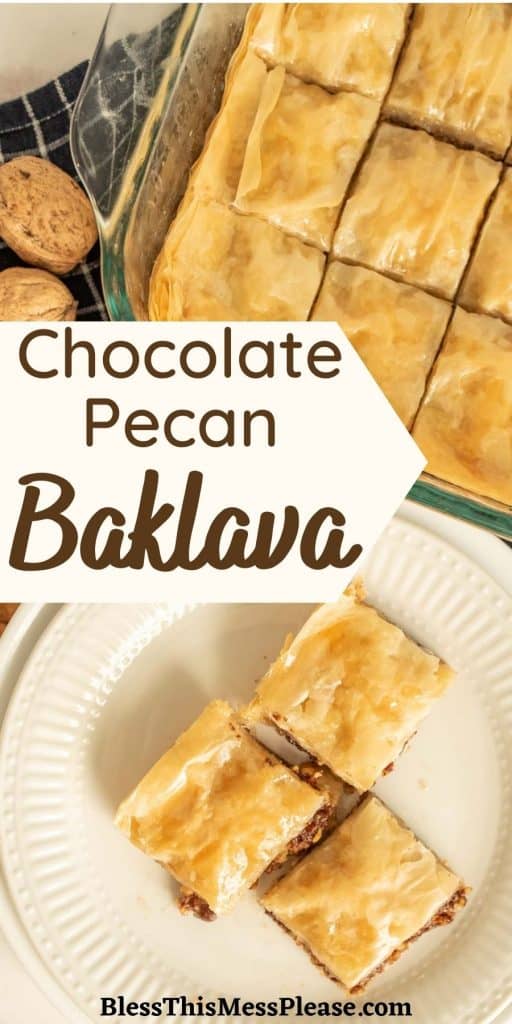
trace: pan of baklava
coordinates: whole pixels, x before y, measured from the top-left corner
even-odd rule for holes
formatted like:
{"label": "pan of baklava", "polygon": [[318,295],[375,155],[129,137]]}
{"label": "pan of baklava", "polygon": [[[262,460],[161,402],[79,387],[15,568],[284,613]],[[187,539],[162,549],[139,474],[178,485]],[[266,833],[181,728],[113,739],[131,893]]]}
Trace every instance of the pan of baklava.
{"label": "pan of baklava", "polygon": [[[131,153],[96,154],[98,109],[113,119],[130,105],[112,76],[104,36],[75,113],[72,137],[76,163],[96,203],[103,237],[103,268],[107,303],[114,319],[195,320],[250,319],[335,321],[339,323],[428,459],[427,470],[412,490],[412,497],[512,537],[512,288],[508,255],[512,225],[512,10],[509,4],[300,4],[170,5],[163,23],[173,28],[140,46],[145,77],[138,122],[128,127],[136,143]],[[122,15],[112,12],[109,35],[123,31]],[[106,175],[120,187],[106,189]]]}

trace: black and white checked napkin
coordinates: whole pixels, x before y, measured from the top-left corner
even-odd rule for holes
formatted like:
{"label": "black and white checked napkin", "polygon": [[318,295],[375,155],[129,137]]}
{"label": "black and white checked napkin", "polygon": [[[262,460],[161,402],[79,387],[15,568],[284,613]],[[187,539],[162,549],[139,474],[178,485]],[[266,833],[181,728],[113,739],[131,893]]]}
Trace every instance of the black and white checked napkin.
{"label": "black and white checked napkin", "polygon": [[[110,210],[137,140],[138,134],[163,74],[186,4],[177,5],[152,29],[127,35],[115,40],[103,55],[101,74],[96,73],[89,85],[89,98],[81,112],[82,130],[82,157],[93,171],[95,198],[103,215]],[[0,164],[18,155],[37,155],[48,159],[77,179],[69,144],[71,115],[88,67],[87,60],[41,88],[0,105]],[[102,294],[100,275],[99,248],[97,244],[86,260],[64,279],[78,303],[78,320],[108,320]],[[0,271],[21,262],[0,240]],[[97,162],[98,151],[102,158]]]}
{"label": "black and white checked napkin", "polygon": [[[34,91],[0,105],[0,164],[20,155],[33,155],[46,158],[77,179],[70,151],[69,136],[71,114],[87,69],[86,61],[46,85]],[[98,243],[90,253],[86,261],[77,266],[64,280],[78,302],[78,320],[107,320],[107,315],[103,301],[100,276],[99,249]],[[17,256],[0,240],[0,270],[21,264]]]}

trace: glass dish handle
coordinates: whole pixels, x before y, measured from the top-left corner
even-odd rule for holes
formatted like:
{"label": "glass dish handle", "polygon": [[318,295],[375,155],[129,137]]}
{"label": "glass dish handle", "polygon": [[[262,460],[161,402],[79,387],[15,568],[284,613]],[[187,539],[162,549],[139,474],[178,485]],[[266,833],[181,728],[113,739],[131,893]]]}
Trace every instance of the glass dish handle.
{"label": "glass dish handle", "polygon": [[134,319],[127,296],[123,276],[123,247],[129,213],[149,156],[153,139],[149,122],[160,86],[166,74],[175,42],[184,20],[189,21],[197,4],[120,4],[111,7],[75,107],[71,127],[71,147],[75,166],[94,207],[98,223],[102,256],[102,272],[105,300],[112,320]]}

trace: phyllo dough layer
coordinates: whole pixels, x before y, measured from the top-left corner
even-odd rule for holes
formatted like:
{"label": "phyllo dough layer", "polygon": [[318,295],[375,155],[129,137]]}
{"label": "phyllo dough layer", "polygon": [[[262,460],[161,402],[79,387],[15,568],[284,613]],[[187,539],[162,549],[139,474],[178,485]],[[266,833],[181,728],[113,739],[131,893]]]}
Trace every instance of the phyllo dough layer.
{"label": "phyllo dough layer", "polygon": [[267,74],[257,111],[249,137],[235,204],[239,209],[265,217],[278,226],[325,250],[329,248],[340,208],[351,178],[378,116],[378,105],[373,100],[351,93],[332,94],[316,85],[307,84],[286,73],[283,67],[276,67]]}
{"label": "phyllo dough layer", "polygon": [[325,259],[321,252],[282,232],[272,225],[255,217],[242,215],[216,203],[194,200],[183,209],[174,222],[153,271],[150,289],[150,318],[156,320],[306,320],[321,280]]}
{"label": "phyllo dough layer", "polygon": [[376,272],[334,261],[329,266],[314,308],[312,320],[337,321],[406,426],[410,427],[424,391],[426,379],[442,340],[450,312],[448,303],[406,284],[387,278]]}
{"label": "phyllo dough layer", "polygon": [[317,760],[359,791],[368,790],[400,753],[436,700],[446,689],[453,676],[453,671],[437,657],[425,651],[373,608],[347,593],[335,603],[324,605],[314,612],[289,646],[285,647],[259,684],[250,711],[250,715],[272,723]]}
{"label": "phyllo dough layer", "polygon": [[433,138],[423,131],[382,124],[378,130],[373,145],[356,182],[353,194],[347,201],[334,242],[334,254],[391,274],[447,298],[453,298],[470,254],[471,247],[488,199],[498,182],[499,166],[492,160],[475,152],[462,150]]}
{"label": "phyllo dough layer", "polygon": [[154,766],[119,808],[115,823],[141,850],[170,870],[180,883],[202,899],[215,914],[225,913],[303,830],[328,802],[327,793],[317,791],[252,738],[238,723],[229,704],[214,700]]}
{"label": "phyllo dough layer", "polygon": [[496,318],[470,313],[457,309],[449,329],[443,349],[436,365],[412,434],[428,460],[427,472],[481,495],[512,505],[512,328]]}
{"label": "phyllo dough layer", "polygon": [[332,976],[351,990],[362,988],[372,974],[381,968],[411,940],[430,927],[449,922],[466,900],[464,884],[375,797],[369,795],[337,829],[334,833],[271,888],[261,901],[264,907],[313,957]]}
{"label": "phyllo dough layer", "polygon": [[461,292],[460,302],[478,311],[502,315],[506,319],[512,320],[512,171],[507,171],[499,187],[483,229]]}
{"label": "phyllo dough layer", "polygon": [[386,106],[387,112],[411,123],[440,130],[453,139],[503,158],[512,138],[512,6],[508,3],[497,4],[491,3],[464,4],[449,3],[445,4],[419,4],[415,12],[412,27]]}
{"label": "phyllo dough layer", "polygon": [[235,197],[243,164],[247,139],[253,123],[267,71],[264,63],[250,49],[241,59],[234,62],[229,71],[221,108],[208,133],[203,153],[192,173],[189,184],[189,195],[191,190],[200,197],[213,199],[230,204]]}
{"label": "phyllo dough layer", "polygon": [[343,88],[381,99],[388,88],[397,56],[404,38],[410,4],[311,3],[283,4],[260,4],[260,19],[255,29],[252,45],[260,55],[273,64],[282,64],[299,77],[335,89]]}

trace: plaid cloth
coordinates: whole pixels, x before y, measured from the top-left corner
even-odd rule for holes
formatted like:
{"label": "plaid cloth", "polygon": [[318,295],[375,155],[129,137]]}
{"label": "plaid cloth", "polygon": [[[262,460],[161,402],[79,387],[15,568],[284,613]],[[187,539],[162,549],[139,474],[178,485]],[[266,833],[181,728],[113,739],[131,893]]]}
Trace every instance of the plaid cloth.
{"label": "plaid cloth", "polygon": [[[76,178],[69,143],[69,133],[71,114],[87,69],[86,61],[48,84],[32,92],[0,105],[0,164],[19,155],[34,155],[46,158]],[[95,245],[86,261],[75,268],[64,280],[78,302],[78,320],[107,320],[107,315],[103,302],[100,275],[99,246]],[[19,259],[0,241],[0,270],[21,264]]]}

